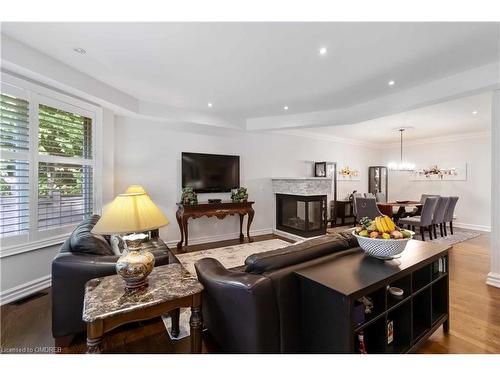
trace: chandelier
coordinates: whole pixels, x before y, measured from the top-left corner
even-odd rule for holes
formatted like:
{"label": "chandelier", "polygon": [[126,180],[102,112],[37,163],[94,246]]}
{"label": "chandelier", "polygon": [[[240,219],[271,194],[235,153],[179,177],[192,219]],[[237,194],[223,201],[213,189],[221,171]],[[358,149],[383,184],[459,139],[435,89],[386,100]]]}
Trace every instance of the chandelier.
{"label": "chandelier", "polygon": [[414,171],[415,169],[415,165],[404,160],[403,157],[403,134],[406,129],[407,128],[401,128],[397,130],[400,132],[400,162],[390,162],[388,165],[389,170],[400,171]]}

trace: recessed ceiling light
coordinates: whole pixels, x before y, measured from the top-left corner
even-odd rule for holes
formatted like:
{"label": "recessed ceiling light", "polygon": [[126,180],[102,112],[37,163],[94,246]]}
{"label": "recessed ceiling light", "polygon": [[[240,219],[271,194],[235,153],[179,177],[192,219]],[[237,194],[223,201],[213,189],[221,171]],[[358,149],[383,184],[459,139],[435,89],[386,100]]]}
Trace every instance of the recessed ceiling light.
{"label": "recessed ceiling light", "polygon": [[289,107],[288,106],[284,106],[283,108],[285,111],[289,109]]}
{"label": "recessed ceiling light", "polygon": [[319,54],[322,55],[326,55],[327,53],[327,48],[325,47],[321,47],[319,50]]}
{"label": "recessed ceiling light", "polygon": [[74,48],[74,50],[73,48],[74,52],[81,54],[86,54],[86,50],[82,48]]}
{"label": "recessed ceiling light", "polygon": [[395,83],[395,81],[394,80],[390,80],[388,83],[389,86],[393,86]]}
{"label": "recessed ceiling light", "polygon": [[210,102],[207,104],[209,108],[212,108],[213,106],[214,105]]}
{"label": "recessed ceiling light", "polygon": [[476,110],[472,111],[473,116],[474,115],[477,115],[479,112]]}

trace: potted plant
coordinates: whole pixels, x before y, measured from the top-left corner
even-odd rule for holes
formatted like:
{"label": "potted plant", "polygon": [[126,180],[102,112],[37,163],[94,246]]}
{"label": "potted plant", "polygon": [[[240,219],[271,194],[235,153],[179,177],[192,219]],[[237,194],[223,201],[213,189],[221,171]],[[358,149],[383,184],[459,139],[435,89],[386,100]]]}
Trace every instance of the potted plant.
{"label": "potted plant", "polygon": [[197,195],[191,187],[186,187],[182,189],[181,202],[183,204],[198,204]]}
{"label": "potted plant", "polygon": [[232,191],[231,198],[232,201],[236,203],[237,202],[246,202],[248,198],[248,195],[247,188],[241,187],[237,189]]}

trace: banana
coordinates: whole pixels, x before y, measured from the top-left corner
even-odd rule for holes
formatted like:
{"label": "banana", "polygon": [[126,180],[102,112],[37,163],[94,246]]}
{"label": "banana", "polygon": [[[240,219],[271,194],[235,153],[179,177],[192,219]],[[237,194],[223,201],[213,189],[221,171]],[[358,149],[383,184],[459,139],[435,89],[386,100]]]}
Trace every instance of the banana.
{"label": "banana", "polygon": [[395,224],[392,219],[385,215],[384,214],[383,218],[387,227],[389,232],[391,232],[395,230]]}
{"label": "banana", "polygon": [[385,225],[384,221],[382,217],[376,217],[375,219],[375,223],[378,231],[381,233],[387,232],[386,231],[387,229]]}
{"label": "banana", "polygon": [[387,226],[383,216],[380,219],[382,225],[384,229],[384,233],[387,232],[389,232],[389,230],[388,226]]}

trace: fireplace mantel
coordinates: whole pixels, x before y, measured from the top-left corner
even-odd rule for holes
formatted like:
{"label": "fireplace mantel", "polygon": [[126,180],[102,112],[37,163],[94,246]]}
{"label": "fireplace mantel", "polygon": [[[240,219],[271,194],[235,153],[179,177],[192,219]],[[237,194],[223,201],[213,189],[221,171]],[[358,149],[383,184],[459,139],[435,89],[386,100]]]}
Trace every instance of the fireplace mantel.
{"label": "fireplace mantel", "polygon": [[284,194],[306,196],[325,195],[332,194],[332,178],[326,177],[281,177],[277,178],[272,178],[273,193],[278,194]]}

